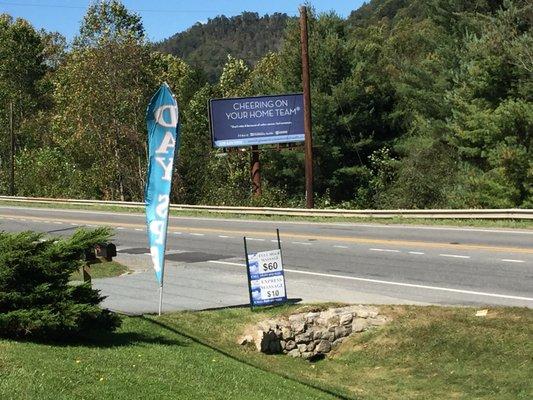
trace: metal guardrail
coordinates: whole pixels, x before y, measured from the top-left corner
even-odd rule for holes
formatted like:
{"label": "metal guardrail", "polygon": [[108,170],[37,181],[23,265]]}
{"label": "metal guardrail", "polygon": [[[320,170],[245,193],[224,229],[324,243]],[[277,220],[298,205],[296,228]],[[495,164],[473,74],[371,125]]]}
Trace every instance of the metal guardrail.
{"label": "metal guardrail", "polygon": [[[446,209],[402,210],[359,210],[337,209],[312,209],[290,208],[256,207],[216,206],[171,204],[169,209],[174,210],[198,211],[214,213],[289,216],[330,217],[366,217],[381,218],[402,217],[407,218],[458,219],[533,219],[533,209],[458,209],[454,210]],[[144,207],[144,202],[129,202],[94,200],[60,199],[23,197],[0,196],[0,201],[5,201],[26,204],[36,203],[45,204],[62,204],[94,206],[99,205],[127,208],[135,208]]]}

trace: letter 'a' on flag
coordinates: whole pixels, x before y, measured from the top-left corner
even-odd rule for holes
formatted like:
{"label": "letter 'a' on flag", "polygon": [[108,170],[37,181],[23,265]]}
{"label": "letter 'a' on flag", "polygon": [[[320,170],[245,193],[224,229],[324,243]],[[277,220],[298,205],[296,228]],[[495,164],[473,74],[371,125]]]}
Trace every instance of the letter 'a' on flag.
{"label": "letter 'a' on flag", "polygon": [[148,238],[151,257],[157,279],[161,287],[163,286],[164,267],[170,194],[175,151],[179,146],[179,132],[178,105],[168,85],[164,82],[154,95],[149,104],[146,117],[148,130],[148,161],[147,182],[145,192],[146,213],[148,232]]}

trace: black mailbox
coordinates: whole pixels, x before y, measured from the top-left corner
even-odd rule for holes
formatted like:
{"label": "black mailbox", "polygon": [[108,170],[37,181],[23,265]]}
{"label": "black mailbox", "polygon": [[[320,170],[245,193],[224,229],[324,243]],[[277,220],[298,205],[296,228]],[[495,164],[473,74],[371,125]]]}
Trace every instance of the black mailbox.
{"label": "black mailbox", "polygon": [[84,251],[84,261],[89,262],[96,260],[96,258],[95,251],[92,249],[88,249]]}
{"label": "black mailbox", "polygon": [[95,246],[95,253],[96,257],[100,257],[105,259],[107,261],[112,261],[112,257],[116,257],[117,253],[116,250],[116,246],[112,243],[103,243]]}

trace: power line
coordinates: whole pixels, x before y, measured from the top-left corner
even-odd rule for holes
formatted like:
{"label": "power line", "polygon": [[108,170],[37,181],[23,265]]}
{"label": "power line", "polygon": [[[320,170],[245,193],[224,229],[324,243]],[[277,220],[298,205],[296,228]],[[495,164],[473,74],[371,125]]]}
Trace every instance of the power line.
{"label": "power line", "polygon": [[[0,5],[29,7],[48,8],[76,9],[87,9],[88,7],[84,6],[62,5],[47,4],[37,3],[27,3],[5,2],[1,1]],[[207,12],[211,13],[222,12],[222,10],[203,10],[199,9],[195,10],[178,10],[144,9],[137,9],[127,8],[130,10],[136,12],[142,12],[165,13],[203,13]]]}

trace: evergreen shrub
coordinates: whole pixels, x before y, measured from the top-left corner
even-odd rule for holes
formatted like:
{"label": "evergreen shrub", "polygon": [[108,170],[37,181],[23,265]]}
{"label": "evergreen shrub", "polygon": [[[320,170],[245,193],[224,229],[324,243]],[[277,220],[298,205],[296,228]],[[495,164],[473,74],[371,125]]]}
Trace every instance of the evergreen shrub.
{"label": "evergreen shrub", "polygon": [[0,337],[15,338],[49,339],[72,338],[81,332],[97,329],[112,331],[120,325],[120,318],[115,314],[99,307],[100,302],[105,298],[87,284],[75,285],[69,282],[70,275],[82,265],[86,251],[95,245],[109,240],[110,232],[106,227],[93,230],[78,229],[70,238],[47,239],[41,233],[27,232],[13,234],[0,231]]}

